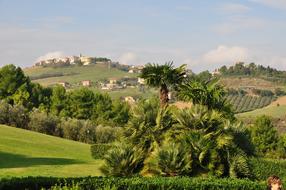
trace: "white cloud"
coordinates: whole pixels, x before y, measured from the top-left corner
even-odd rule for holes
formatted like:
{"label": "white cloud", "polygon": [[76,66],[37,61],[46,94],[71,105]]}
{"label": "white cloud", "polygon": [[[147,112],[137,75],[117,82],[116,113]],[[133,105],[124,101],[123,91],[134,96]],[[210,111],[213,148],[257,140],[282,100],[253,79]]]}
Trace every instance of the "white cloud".
{"label": "white cloud", "polygon": [[245,61],[248,57],[249,56],[248,49],[243,47],[235,46],[229,47],[224,45],[220,45],[215,49],[211,50],[203,55],[202,60],[207,63],[215,63],[213,64],[220,63],[233,63],[239,61]]}
{"label": "white cloud", "polygon": [[232,3],[228,3],[223,5],[220,7],[220,10],[224,12],[225,13],[243,13],[248,11],[251,9],[247,6],[242,4]]}
{"label": "white cloud", "polygon": [[60,58],[65,57],[65,54],[63,52],[59,51],[54,51],[56,52],[50,52],[42,56],[38,57],[36,61],[38,61],[36,62],[49,59]]}
{"label": "white cloud", "polygon": [[263,4],[267,6],[268,6],[280,9],[286,9],[286,1],[284,0],[250,0],[250,1]]}
{"label": "white cloud", "polygon": [[132,52],[128,52],[123,54],[119,57],[119,61],[121,64],[136,65],[140,64],[140,60],[138,56],[136,56],[138,55]]}

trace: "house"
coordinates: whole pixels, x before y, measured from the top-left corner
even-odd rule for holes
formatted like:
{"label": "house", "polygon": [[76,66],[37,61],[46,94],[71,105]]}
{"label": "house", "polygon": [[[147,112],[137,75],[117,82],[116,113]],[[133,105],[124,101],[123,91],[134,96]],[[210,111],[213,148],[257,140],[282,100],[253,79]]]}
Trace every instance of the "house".
{"label": "house", "polygon": [[89,80],[83,80],[85,81],[81,81],[81,82],[83,86],[90,87],[91,85],[91,81]]}
{"label": "house", "polygon": [[139,77],[138,79],[138,83],[141,84],[145,84],[145,80],[144,79]]}
{"label": "house", "polygon": [[109,84],[116,84],[117,83],[117,79],[115,78],[110,78],[109,80]]}
{"label": "house", "polygon": [[69,83],[65,82],[59,82],[56,84],[63,86],[65,89],[67,87]]}
{"label": "house", "polygon": [[128,96],[123,99],[128,103],[132,104],[136,102],[135,101],[133,97],[132,96]]}

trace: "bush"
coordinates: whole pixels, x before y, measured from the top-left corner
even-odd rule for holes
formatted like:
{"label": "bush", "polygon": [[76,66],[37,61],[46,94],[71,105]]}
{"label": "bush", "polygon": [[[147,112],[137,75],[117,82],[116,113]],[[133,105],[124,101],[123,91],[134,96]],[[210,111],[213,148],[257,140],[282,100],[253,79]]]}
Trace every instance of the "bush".
{"label": "bush", "polygon": [[139,149],[137,149],[130,145],[121,143],[116,145],[111,149],[104,155],[104,165],[100,168],[102,172],[106,175],[111,176],[131,176],[136,174],[142,169],[143,165],[144,157],[145,157],[144,152]]}
{"label": "bush", "polygon": [[154,151],[151,156],[147,163],[145,164],[148,166],[143,168],[146,170],[142,171],[146,174],[152,174],[166,176],[179,176],[190,175],[192,171],[193,161],[191,154],[188,147],[183,144],[177,144],[173,142],[164,142],[164,144],[159,148]]}
{"label": "bush", "polygon": [[[264,190],[266,186],[266,182],[253,182],[249,180],[242,180],[226,178],[222,179],[210,178],[196,178],[180,177],[166,178],[162,177],[144,178],[137,177],[133,178],[124,178],[102,177],[71,178],[40,177],[26,177],[22,178],[2,179],[0,181],[0,190],[8,190],[12,189],[23,190],[29,189],[30,190],[37,190],[43,188],[49,189],[53,186],[57,186],[57,190],[63,189],[67,190],[68,189],[76,188],[84,190],[108,190],[112,189],[114,190],[118,189],[123,190],[161,190],[165,189],[188,190]],[[59,184],[64,184],[62,189]]]}
{"label": "bush", "polygon": [[30,118],[29,127],[27,127],[31,130],[51,135],[56,135],[57,133],[57,126],[59,122],[59,120],[56,116],[50,115],[44,112],[42,112],[38,110],[34,110],[34,111],[30,113]]}
{"label": "bush", "polygon": [[268,177],[272,175],[276,175],[283,179],[286,179],[286,161],[284,160],[268,160],[260,158],[253,158],[249,160],[251,167],[253,175],[257,180],[264,180],[268,178]]}
{"label": "bush", "polygon": [[102,126],[97,126],[96,129],[96,133],[95,131],[96,137],[96,143],[109,143],[113,142],[120,137],[120,135],[122,130],[123,129],[118,127]]}
{"label": "bush", "polygon": [[61,124],[61,128],[63,132],[63,137],[69,139],[77,141],[80,139],[80,131],[83,126],[83,122],[81,120],[73,119],[69,119],[65,120],[62,120]]}
{"label": "bush", "polygon": [[0,101],[0,124],[4,124],[15,127],[20,128],[24,128],[25,130],[28,126],[29,118],[28,114],[26,110],[23,106],[19,105],[12,106],[7,103],[3,101]]}
{"label": "bush", "polygon": [[[261,116],[257,118],[254,125],[251,129],[251,135],[252,141],[256,149],[256,152],[260,155],[264,155],[268,153],[270,153],[276,150],[278,145],[278,134],[272,123],[271,118],[270,118],[266,116]],[[267,154],[270,156],[271,156],[271,154]]]}
{"label": "bush", "polygon": [[79,131],[79,140],[82,142],[91,144],[96,142],[96,129],[95,125],[93,125],[90,121],[86,120],[88,121],[80,121],[82,122],[82,126]]}
{"label": "bush", "polygon": [[104,155],[108,152],[109,149],[113,147],[113,145],[109,144],[94,144],[92,145],[91,146],[91,154],[94,159],[102,159]]}
{"label": "bush", "polygon": [[29,120],[29,116],[27,110],[21,105],[15,105],[10,109],[9,114],[9,125],[12,126],[19,128],[27,129],[28,127]]}

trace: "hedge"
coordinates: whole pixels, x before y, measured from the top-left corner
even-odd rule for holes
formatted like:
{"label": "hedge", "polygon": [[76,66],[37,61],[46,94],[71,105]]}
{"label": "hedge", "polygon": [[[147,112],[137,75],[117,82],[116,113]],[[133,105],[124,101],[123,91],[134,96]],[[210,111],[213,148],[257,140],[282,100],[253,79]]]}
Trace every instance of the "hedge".
{"label": "hedge", "polygon": [[272,159],[274,160],[269,159],[257,158],[252,158],[251,160],[250,158],[250,163],[254,177],[258,180],[264,180],[268,178],[268,177],[272,175],[276,175],[283,179],[283,181],[286,180],[286,160],[280,160]]}
{"label": "hedge", "polygon": [[104,154],[114,145],[108,144],[92,144],[90,150],[91,150],[91,154],[94,159],[99,159],[103,158]]}
{"label": "hedge", "polygon": [[68,186],[69,185],[77,183],[81,189],[86,190],[97,190],[107,186],[114,187],[119,190],[170,190],[174,189],[179,190],[264,190],[266,186],[265,182],[255,182],[248,180],[226,178],[222,179],[210,178],[201,178],[179,177],[167,178],[161,177],[145,178],[141,177],[125,178],[101,177],[72,178],[65,178],[43,177],[26,177],[22,178],[0,179],[0,190],[9,190],[13,189],[22,190],[37,190],[42,188],[49,189],[57,184],[64,185]]}

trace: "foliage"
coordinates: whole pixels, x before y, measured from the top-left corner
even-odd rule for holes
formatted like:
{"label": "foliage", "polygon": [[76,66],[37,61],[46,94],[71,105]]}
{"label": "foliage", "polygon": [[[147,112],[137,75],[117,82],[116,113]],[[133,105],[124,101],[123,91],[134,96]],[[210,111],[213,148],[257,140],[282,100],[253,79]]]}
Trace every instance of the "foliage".
{"label": "foliage", "polygon": [[0,124],[4,124],[19,128],[22,128],[26,129],[28,125],[29,119],[29,117],[27,111],[23,106],[19,105],[12,106],[8,104],[8,103],[4,101],[0,101]]}
{"label": "foliage", "polygon": [[144,152],[141,150],[129,145],[125,143],[123,144],[116,144],[110,149],[108,151],[104,156],[104,164],[101,168],[101,170],[105,175],[114,176],[131,176],[137,173],[141,170],[143,166],[144,156]]}
{"label": "foliage", "polygon": [[145,178],[135,177],[131,178],[97,177],[73,178],[64,178],[42,177],[24,177],[22,178],[1,179],[0,184],[0,189],[3,190],[14,189],[21,190],[28,189],[33,190],[40,189],[40,187],[46,188],[48,189],[57,184],[57,188],[61,184],[65,184],[63,189],[67,190],[69,186],[72,188],[78,186],[82,189],[85,190],[93,189],[108,190],[112,189],[113,190],[119,189],[124,190],[160,190],[165,189],[188,190],[219,190],[223,189],[232,190],[265,190],[266,182],[255,182],[248,180],[243,180],[224,178],[226,179],[206,178],[199,178],[177,177],[170,178],[162,177]]}
{"label": "foliage", "polygon": [[83,121],[75,119],[74,119],[68,118],[70,119],[66,119],[62,120],[61,124],[61,128],[63,133],[63,137],[69,139],[77,141],[79,141],[80,138],[79,133],[80,135],[80,131],[83,126]]}
{"label": "foliage", "polygon": [[270,66],[265,67],[261,65],[257,65],[253,63],[246,65],[242,62],[238,62],[240,63],[237,63],[233,66],[228,67],[224,66],[219,69],[220,74],[224,76],[246,76],[259,77],[270,81],[284,83],[286,82],[285,77],[286,79],[286,72],[284,71],[280,71],[276,69],[269,67]]}
{"label": "foliage", "polygon": [[256,149],[257,154],[262,155],[269,153],[270,155],[267,156],[271,156],[271,152],[275,151],[277,149],[278,143],[278,134],[272,123],[271,118],[270,118],[266,116],[261,116],[257,118],[254,125],[251,129],[251,133],[252,141]]}
{"label": "foliage", "polygon": [[88,120],[83,120],[85,121],[81,121],[82,123],[81,127],[79,131],[79,141],[86,143],[90,143],[89,144],[96,142],[96,127],[92,122]]}
{"label": "foliage", "polygon": [[61,115],[65,115],[64,113],[60,113],[65,109],[66,105],[67,97],[65,88],[63,86],[57,85],[52,89],[51,104],[50,112],[53,114],[58,115],[63,114]]}
{"label": "foliage", "polygon": [[31,130],[51,135],[56,135],[57,133],[57,126],[59,122],[59,120],[57,117],[48,114],[39,110],[35,109],[30,114],[30,120],[28,128]]}
{"label": "foliage", "polygon": [[95,144],[91,145],[90,150],[91,150],[91,154],[94,159],[102,159],[108,150],[112,148],[114,146],[111,144],[105,144],[101,143],[103,144]]}
{"label": "foliage", "polygon": [[205,81],[189,81],[181,85],[178,94],[179,98],[185,101],[190,101],[195,104],[197,104],[204,105],[208,107],[208,109],[214,109],[218,111],[223,113],[226,117],[231,118],[233,119],[234,115],[232,113],[231,108],[229,104],[224,97],[226,93],[222,86],[218,84],[216,79],[212,79],[214,80],[203,82]]}
{"label": "foliage", "polygon": [[[189,109],[179,110],[175,112],[175,118],[177,118],[178,123],[176,126],[176,133],[180,135],[179,137],[185,140],[188,145],[189,143],[194,160],[194,167],[196,167],[196,172],[205,171],[217,176],[226,176],[249,177],[249,169],[246,161],[247,157],[242,155],[247,151],[247,147],[240,144],[239,137],[244,134],[242,130],[238,131],[236,123],[230,123],[230,121],[224,118],[222,114],[215,110],[208,110],[206,106],[196,105]],[[242,172],[238,170],[235,175],[233,167],[238,168],[243,166],[246,169]],[[238,161],[237,155],[239,154],[242,156],[240,160],[244,159],[245,161]],[[236,167],[235,164],[242,164]]]}
{"label": "foliage", "polygon": [[67,106],[67,116],[78,119],[87,119],[91,118],[94,104],[94,95],[93,91],[92,91],[87,88],[79,88],[81,89],[71,91],[68,93]]}
{"label": "foliage", "polygon": [[286,161],[284,160],[259,158],[252,158],[248,161],[250,162],[252,172],[255,179],[260,180],[264,180],[268,178],[268,177],[272,175],[276,175],[283,179],[286,179],[286,169],[285,171],[286,165]]}
{"label": "foliage", "polygon": [[169,138],[161,147],[159,147],[153,151],[150,157],[146,160],[145,165],[147,165],[148,166],[143,169],[143,173],[145,173],[145,175],[155,174],[156,175],[169,176],[173,177],[174,176],[179,176],[190,175],[192,171],[192,161],[193,163],[192,156],[188,149],[188,147],[183,144],[173,143],[175,142],[169,142]]}
{"label": "foliage", "polygon": [[18,89],[23,85],[27,85],[30,83],[29,78],[25,76],[21,68],[10,64],[5,66],[0,69],[0,99],[8,98],[9,102],[12,101],[10,98],[13,94],[15,94]]}
{"label": "foliage", "polygon": [[144,67],[140,76],[141,78],[145,79],[147,85],[153,87],[157,87],[159,88],[160,102],[161,106],[163,106],[167,104],[169,99],[168,98],[169,88],[172,87],[176,88],[179,84],[181,84],[185,77],[185,69],[186,65],[182,65],[178,68],[174,68],[173,63],[174,62],[168,62],[163,65],[153,64],[148,64]]}
{"label": "foliage", "polygon": [[118,139],[119,139],[122,129],[118,127],[102,126],[100,125],[96,127],[96,133],[95,131],[96,137],[96,143],[111,143]]}
{"label": "foliage", "polygon": [[173,123],[173,119],[170,113],[170,107],[165,108],[161,108],[157,99],[150,99],[148,100],[144,100],[140,101],[137,105],[132,108],[132,112],[133,116],[130,120],[127,126],[126,130],[126,134],[125,134],[129,141],[137,147],[144,150],[149,153],[153,151],[155,147],[161,143],[165,137],[165,133],[171,129]]}

